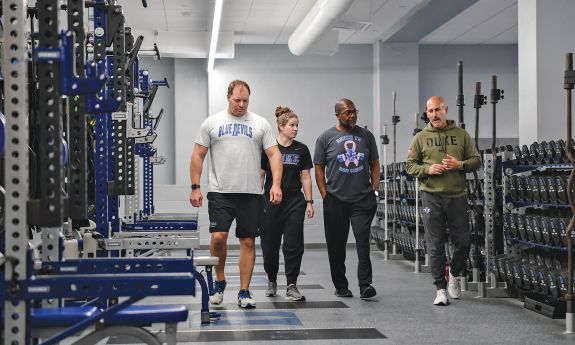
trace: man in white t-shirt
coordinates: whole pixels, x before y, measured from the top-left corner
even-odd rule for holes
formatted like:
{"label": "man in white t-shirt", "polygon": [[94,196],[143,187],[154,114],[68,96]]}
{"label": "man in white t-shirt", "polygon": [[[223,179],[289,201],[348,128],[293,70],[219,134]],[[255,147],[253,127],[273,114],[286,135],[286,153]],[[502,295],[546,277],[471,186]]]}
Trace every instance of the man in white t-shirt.
{"label": "man in white t-shirt", "polygon": [[236,235],[240,242],[240,256],[239,260],[240,278],[240,290],[238,294],[238,305],[242,308],[255,308],[255,302],[249,290],[255,259],[255,237],[259,236],[263,188],[260,178],[261,154],[263,150],[270,161],[273,177],[273,185],[270,191],[270,203],[279,204],[282,198],[281,188],[282,166],[281,154],[270,124],[265,118],[248,111],[250,88],[246,81],[236,80],[229,84],[227,93],[228,109],[215,114],[203,121],[196,139],[190,165],[191,188],[190,201],[193,207],[201,207],[203,198],[200,183],[204,159],[209,149],[209,173],[208,177],[209,191],[207,195],[211,237],[210,248],[211,255],[219,257],[219,264],[215,267],[216,277],[214,292],[210,297],[210,302],[217,305],[222,303],[226,283],[224,270],[227,253],[227,240],[229,230],[234,219],[236,220]]}

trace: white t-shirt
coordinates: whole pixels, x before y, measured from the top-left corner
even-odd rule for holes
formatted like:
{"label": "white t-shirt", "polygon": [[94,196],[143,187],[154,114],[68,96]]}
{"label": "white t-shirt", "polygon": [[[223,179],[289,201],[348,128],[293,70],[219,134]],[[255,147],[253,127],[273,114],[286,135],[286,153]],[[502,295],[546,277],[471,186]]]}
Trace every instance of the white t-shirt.
{"label": "white t-shirt", "polygon": [[261,151],[277,145],[270,123],[264,118],[252,112],[248,112],[240,117],[231,115],[227,109],[208,117],[201,125],[195,143],[209,148],[209,173],[208,178],[209,190],[221,193],[237,193],[262,194],[263,190],[260,178]]}

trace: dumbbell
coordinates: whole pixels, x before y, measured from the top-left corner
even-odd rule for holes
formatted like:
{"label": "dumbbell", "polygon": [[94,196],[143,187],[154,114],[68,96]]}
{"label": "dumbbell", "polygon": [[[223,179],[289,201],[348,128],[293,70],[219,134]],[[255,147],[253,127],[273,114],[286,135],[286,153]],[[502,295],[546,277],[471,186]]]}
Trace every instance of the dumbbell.
{"label": "dumbbell", "polygon": [[529,241],[534,242],[535,240],[534,230],[533,226],[532,215],[525,214],[524,216],[525,222],[525,231],[527,238],[525,238]]}
{"label": "dumbbell", "polygon": [[539,283],[539,285],[540,293],[546,296],[550,295],[549,283],[548,278],[549,268],[545,266],[537,270],[537,276]]}
{"label": "dumbbell", "polygon": [[523,184],[524,192],[524,201],[527,202],[532,202],[533,200],[533,193],[531,184],[531,180],[529,176],[520,176],[521,180]]}
{"label": "dumbbell", "polygon": [[531,154],[528,146],[527,145],[523,145],[521,150],[522,152],[522,156],[523,164],[527,165],[531,164],[531,159],[530,161]]}
{"label": "dumbbell", "polygon": [[549,270],[547,274],[547,281],[549,285],[549,293],[554,299],[558,299],[561,295],[561,289],[559,285],[559,277],[561,273],[555,270]]}
{"label": "dumbbell", "polygon": [[511,198],[513,201],[517,201],[517,189],[516,185],[517,181],[516,176],[511,175],[513,176],[506,176],[505,178],[507,189]]}
{"label": "dumbbell", "polygon": [[518,214],[517,217],[517,225],[518,239],[525,240],[525,241],[528,240],[528,236],[526,232],[526,228],[525,215]]}
{"label": "dumbbell", "polygon": [[[558,283],[560,292],[562,296],[566,296],[564,295],[567,294],[568,286],[568,273],[567,271],[563,271],[558,274]],[[574,281],[575,283],[575,278]]]}
{"label": "dumbbell", "polygon": [[510,213],[509,224],[511,233],[513,238],[519,238],[520,236],[518,230],[518,214],[514,213]]}
{"label": "dumbbell", "polygon": [[536,176],[531,175],[528,179],[530,185],[531,191],[531,200],[535,203],[540,203],[541,201],[540,193],[539,180],[537,176]]}
{"label": "dumbbell", "polygon": [[567,187],[568,178],[564,175],[556,175],[555,178],[556,193],[557,195],[558,203],[563,205],[568,204]]}
{"label": "dumbbell", "polygon": [[561,231],[561,227],[559,223],[559,218],[549,217],[548,219],[549,229],[551,236],[551,242],[552,240],[554,246],[562,247]]}
{"label": "dumbbell", "polygon": [[557,144],[554,140],[550,140],[549,143],[548,147],[550,159],[550,163],[554,164],[559,163],[557,160],[559,158],[557,155]]}
{"label": "dumbbell", "polygon": [[546,141],[542,141],[539,146],[539,150],[540,154],[542,157],[542,163],[549,164],[550,164],[552,160],[552,156],[550,152],[549,145]]}
{"label": "dumbbell", "polygon": [[558,202],[556,182],[555,176],[551,175],[547,176],[546,177],[547,181],[546,181],[548,196],[548,202],[551,204],[557,204]]}
{"label": "dumbbell", "polygon": [[543,244],[544,242],[543,237],[543,233],[541,221],[541,217],[538,215],[533,215],[531,219],[532,223],[533,233],[535,242]]}
{"label": "dumbbell", "polygon": [[523,165],[524,163],[522,152],[520,146],[516,145],[513,150],[515,162],[519,165]]}
{"label": "dumbbell", "polygon": [[534,265],[528,262],[524,262],[521,266],[520,270],[522,283],[523,288],[527,290],[533,290],[532,282],[530,272],[530,268]]}
{"label": "dumbbell", "polygon": [[530,145],[529,150],[530,154],[529,159],[531,164],[541,164],[543,158],[540,154],[540,146],[538,142],[535,142]]}
{"label": "dumbbell", "polygon": [[516,261],[512,263],[513,281],[513,285],[514,285],[518,288],[524,288],[524,282],[522,276],[522,266],[526,263],[522,261]]}
{"label": "dumbbell", "polygon": [[496,275],[498,281],[504,281],[505,279],[505,273],[504,262],[510,258],[511,257],[507,254],[504,254],[500,255],[492,256],[490,260],[491,261],[491,265],[490,266],[492,270]]}
{"label": "dumbbell", "polygon": [[505,280],[508,284],[513,285],[515,285],[515,277],[514,264],[523,262],[521,258],[516,258],[509,260],[505,261]]}
{"label": "dumbbell", "polygon": [[565,218],[556,218],[556,224],[558,225],[558,229],[560,236],[561,240],[560,245],[564,247],[565,248],[567,248],[568,244],[568,242],[566,234],[566,229],[569,222],[569,219]]}
{"label": "dumbbell", "polygon": [[547,180],[546,176],[538,176],[539,194],[540,202],[544,204],[550,203],[549,202],[549,198],[550,200],[549,193],[549,187],[547,183]]}
{"label": "dumbbell", "polygon": [[526,186],[523,177],[519,176],[512,176],[515,182],[517,197],[517,201],[527,201],[526,190]]}
{"label": "dumbbell", "polygon": [[561,139],[557,141],[557,150],[556,154],[560,156],[558,163],[563,163],[568,162],[568,160],[566,156],[566,144],[564,140],[562,139]]}
{"label": "dumbbell", "polygon": [[549,218],[545,216],[541,216],[540,219],[540,223],[542,239],[542,242],[549,245],[554,245],[553,239],[552,237],[551,226],[549,222]]}

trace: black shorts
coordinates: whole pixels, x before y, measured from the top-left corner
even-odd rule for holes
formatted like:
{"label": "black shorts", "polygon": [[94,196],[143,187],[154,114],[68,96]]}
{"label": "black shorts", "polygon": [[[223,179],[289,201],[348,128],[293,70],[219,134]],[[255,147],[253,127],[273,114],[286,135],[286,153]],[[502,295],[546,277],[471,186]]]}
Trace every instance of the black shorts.
{"label": "black shorts", "polygon": [[262,195],[256,194],[234,193],[224,193],[210,192],[207,194],[208,204],[208,209],[210,224],[209,228],[210,232],[228,232],[234,219],[236,220],[236,237],[241,238],[254,238],[259,236],[259,230],[262,212]]}

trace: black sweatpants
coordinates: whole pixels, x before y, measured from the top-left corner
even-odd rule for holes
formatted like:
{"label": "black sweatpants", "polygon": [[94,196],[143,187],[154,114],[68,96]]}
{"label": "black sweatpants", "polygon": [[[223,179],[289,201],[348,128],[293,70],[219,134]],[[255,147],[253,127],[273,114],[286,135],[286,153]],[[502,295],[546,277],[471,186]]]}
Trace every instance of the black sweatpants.
{"label": "black sweatpants", "polygon": [[435,193],[422,192],[422,217],[424,225],[427,250],[430,256],[430,269],[437,289],[446,289],[447,283],[445,279],[445,271],[446,259],[445,246],[447,239],[447,229],[449,229],[452,244],[454,248],[454,252],[450,264],[450,270],[452,275],[459,276],[466,267],[466,263],[469,253],[471,241],[468,213],[468,206],[466,196],[452,198],[443,196]]}
{"label": "black sweatpants", "polygon": [[297,279],[299,275],[304,249],[304,240],[303,225],[305,216],[306,204],[305,198],[301,192],[297,192],[283,195],[282,202],[278,205],[274,205],[269,202],[269,193],[264,193],[264,213],[262,225],[260,232],[261,244],[264,262],[264,268],[268,276],[268,280],[272,282],[276,281],[279,268],[279,251],[283,236],[283,243],[282,248],[285,265],[285,272],[288,285],[297,283]]}
{"label": "black sweatpants", "polygon": [[366,286],[372,284],[372,268],[370,258],[370,232],[371,224],[377,208],[377,203],[375,193],[369,193],[362,199],[356,202],[345,202],[340,200],[333,195],[327,193],[323,201],[324,223],[324,228],[327,245],[330,268],[332,280],[336,289],[348,288],[348,282],[346,276],[346,268],[345,264],[346,254],[346,247],[350,224],[356,241],[356,247],[358,258],[358,266],[357,270],[359,286]]}

